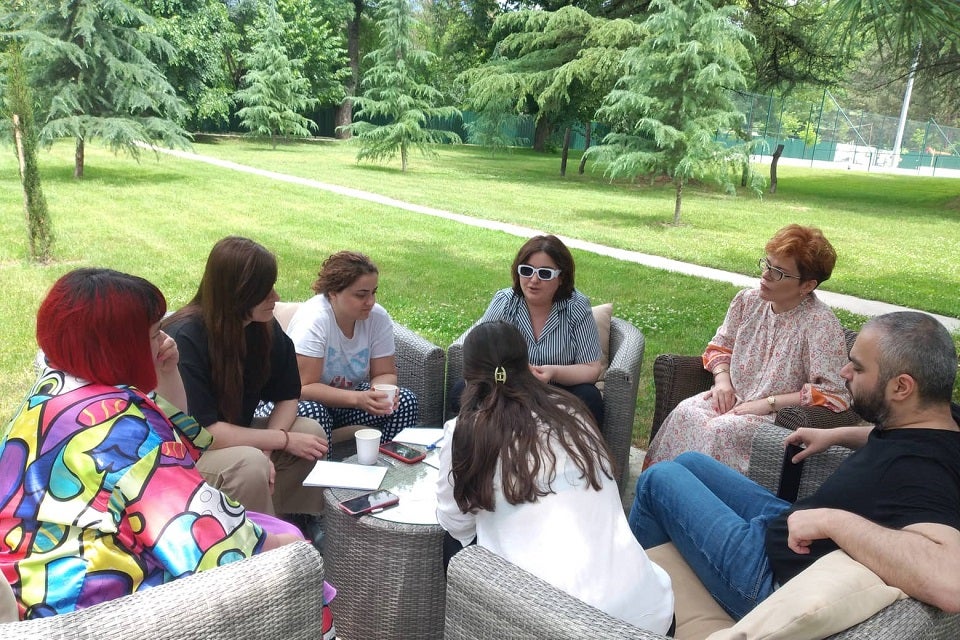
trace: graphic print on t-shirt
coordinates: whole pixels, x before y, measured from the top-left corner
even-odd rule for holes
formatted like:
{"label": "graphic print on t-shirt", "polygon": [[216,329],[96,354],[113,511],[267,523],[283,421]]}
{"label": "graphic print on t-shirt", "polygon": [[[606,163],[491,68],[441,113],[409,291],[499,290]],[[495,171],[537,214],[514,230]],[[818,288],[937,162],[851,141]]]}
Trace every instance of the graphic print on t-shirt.
{"label": "graphic print on t-shirt", "polygon": [[327,346],[327,355],[324,365],[324,377],[329,377],[328,385],[343,389],[352,389],[357,384],[366,380],[368,375],[370,356],[370,348],[366,347],[354,353],[345,353],[336,349],[331,345]]}

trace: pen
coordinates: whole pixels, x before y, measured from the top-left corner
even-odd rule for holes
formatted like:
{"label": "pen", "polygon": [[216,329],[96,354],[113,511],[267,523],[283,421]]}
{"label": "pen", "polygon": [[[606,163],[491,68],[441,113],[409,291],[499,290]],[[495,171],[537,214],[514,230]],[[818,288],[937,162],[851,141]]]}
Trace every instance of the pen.
{"label": "pen", "polygon": [[435,442],[431,444],[426,446],[426,451],[430,451],[434,450],[439,447],[439,443],[443,440],[441,439],[443,438],[439,439]]}

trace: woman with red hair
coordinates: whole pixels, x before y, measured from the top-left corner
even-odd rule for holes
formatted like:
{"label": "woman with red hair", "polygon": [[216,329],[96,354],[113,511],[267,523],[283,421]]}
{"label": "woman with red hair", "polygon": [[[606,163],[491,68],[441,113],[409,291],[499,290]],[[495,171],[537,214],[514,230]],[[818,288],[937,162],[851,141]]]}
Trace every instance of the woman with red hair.
{"label": "woman with red hair", "polygon": [[780,229],[765,247],[765,256],[758,261],[761,274],[759,288],[741,291],[734,297],[723,323],[702,356],[704,368],[714,375],[714,385],[708,392],[685,399],[668,415],[651,443],[644,465],[671,459],[688,450],[704,452],[740,472],[746,473],[753,434],[763,423],[772,423],[777,409],[790,406],[823,406],[835,412],[846,410],[851,400],[839,372],[848,360],[844,333],[833,311],[816,297],[814,290],[831,276],[836,260],[835,250],[819,229],[792,224]]}
{"label": "woman with red hair", "polygon": [[179,373],[177,345],[159,329],[167,305],[159,289],[144,279],[106,269],[85,268],[70,272],[58,280],[41,304],[37,317],[37,339],[46,362],[37,382],[0,439],[0,570],[13,588],[21,619],[43,617],[76,610],[245,557],[299,539],[291,527],[282,533],[268,533],[249,518],[243,507],[204,482],[194,464],[211,436],[182,411],[187,403]]}

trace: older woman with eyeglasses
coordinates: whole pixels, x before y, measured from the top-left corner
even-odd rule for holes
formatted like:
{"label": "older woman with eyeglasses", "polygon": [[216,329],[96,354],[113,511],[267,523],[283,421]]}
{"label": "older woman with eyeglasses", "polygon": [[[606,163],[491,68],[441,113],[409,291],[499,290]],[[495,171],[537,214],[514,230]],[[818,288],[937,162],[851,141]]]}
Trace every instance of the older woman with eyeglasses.
{"label": "older woman with eyeglasses", "polygon": [[758,261],[761,273],[759,288],[741,291],[734,297],[724,321],[702,356],[704,368],[714,375],[714,385],[708,392],[685,399],[669,414],[651,443],[644,466],[693,450],[703,452],[741,472],[746,473],[753,434],[763,423],[772,423],[777,410],[789,406],[824,406],[835,412],[846,410],[851,400],[839,372],[848,360],[844,333],[834,313],[813,293],[818,285],[830,278],[837,254],[819,229],[792,224],[780,229],[765,247],[766,255]]}
{"label": "older woman with eyeglasses", "polygon": [[574,288],[575,266],[572,254],[558,237],[551,235],[531,237],[518,251],[511,267],[513,286],[497,291],[480,322],[505,321],[518,328],[526,341],[531,372],[541,381],[555,385],[575,395],[587,406],[599,426],[604,418],[602,395],[595,385],[601,373],[601,345],[589,298]]}

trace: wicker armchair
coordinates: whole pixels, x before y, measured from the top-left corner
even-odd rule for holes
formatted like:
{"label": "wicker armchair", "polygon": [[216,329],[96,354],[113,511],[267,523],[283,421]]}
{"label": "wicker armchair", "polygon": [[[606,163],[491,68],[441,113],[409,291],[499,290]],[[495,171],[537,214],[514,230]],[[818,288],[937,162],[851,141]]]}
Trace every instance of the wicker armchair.
{"label": "wicker armchair", "polygon": [[[661,636],[632,627],[566,594],[482,547],[472,545],[454,556],[448,568],[445,634],[446,640],[478,640],[493,637],[510,640],[544,638],[576,640],[582,638],[663,640]],[[830,637],[836,640],[884,639],[909,640],[960,638],[960,615],[951,615],[909,598],[894,603],[860,624]],[[789,434],[789,430],[774,426],[763,426],[754,438],[748,475],[775,493],[779,488],[783,454],[783,439]],[[801,478],[800,497],[811,492],[836,468],[850,451],[839,447],[832,448],[806,460]]]}
{"label": "wicker armchair", "polygon": [[[419,423],[426,426],[437,427],[442,425],[444,413],[444,381],[445,357],[443,349],[420,336],[411,330],[395,322],[394,331],[396,351],[395,355],[398,372],[398,384],[409,389],[417,396],[419,403]],[[277,302],[273,313],[281,325],[285,329],[300,303],[294,302]]]}
{"label": "wicker armchair", "polygon": [[[712,385],[713,379],[711,373],[705,370],[700,356],[690,356],[671,354],[660,354],[654,362],[655,407],[650,437],[651,441],[667,416],[681,401],[695,394],[708,391]],[[835,413],[824,407],[786,407],[776,412],[775,424],[793,430],[804,427],[827,428],[854,425],[861,421],[859,416],[852,410]],[[856,338],[857,332],[844,329],[848,353]]]}
{"label": "wicker armchair", "polygon": [[318,640],[321,636],[322,608],[323,558],[308,542],[298,542],[237,562],[203,572],[75,612],[41,619],[0,624],[0,640],[49,640],[58,639],[81,640],[168,640],[190,638],[209,640]]}
{"label": "wicker armchair", "polygon": [[[603,390],[605,419],[601,431],[621,472],[618,484],[622,493],[628,484],[629,468],[629,455],[631,446],[638,391],[639,375],[644,353],[645,339],[641,331],[625,320],[613,317],[610,326],[609,349],[609,364],[604,377]],[[463,376],[463,343],[469,328],[447,349],[447,372],[446,381],[448,398],[453,387]],[[454,417],[447,407],[448,418]]]}

